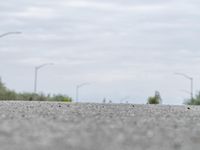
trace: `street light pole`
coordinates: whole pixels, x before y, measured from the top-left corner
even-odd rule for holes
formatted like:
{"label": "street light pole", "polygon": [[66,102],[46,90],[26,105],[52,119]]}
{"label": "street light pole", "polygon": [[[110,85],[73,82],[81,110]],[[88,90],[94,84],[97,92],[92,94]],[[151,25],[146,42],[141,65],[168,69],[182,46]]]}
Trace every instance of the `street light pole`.
{"label": "street light pole", "polygon": [[42,68],[43,67],[47,66],[48,65],[53,65],[53,63],[45,63],[47,64],[43,64],[35,67],[35,71],[34,84],[34,93],[37,93],[37,82],[38,74],[38,70]]}
{"label": "street light pole", "polygon": [[193,100],[193,78],[190,78],[191,82],[191,100]]}
{"label": "street light pole", "polygon": [[191,77],[185,74],[181,73],[175,73],[175,75],[179,75],[185,77],[185,78],[190,80],[190,89],[191,101],[193,98],[193,84],[194,80],[193,82],[193,77]]}
{"label": "street light pole", "polygon": [[21,34],[21,32],[8,32],[3,34],[2,35],[1,33],[0,38],[2,38],[9,35],[16,34]]}
{"label": "street light pole", "polygon": [[90,84],[88,83],[83,83],[76,86],[76,102],[79,102],[79,88],[80,88],[84,86]]}

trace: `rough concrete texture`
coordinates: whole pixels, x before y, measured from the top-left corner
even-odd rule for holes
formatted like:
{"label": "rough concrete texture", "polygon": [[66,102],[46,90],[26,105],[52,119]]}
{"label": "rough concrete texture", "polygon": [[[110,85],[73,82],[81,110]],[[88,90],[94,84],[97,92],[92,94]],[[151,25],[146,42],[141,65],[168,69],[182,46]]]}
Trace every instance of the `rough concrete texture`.
{"label": "rough concrete texture", "polygon": [[76,103],[38,102],[0,102],[0,149],[3,150],[192,150],[199,149],[200,145],[200,107],[177,106],[145,105],[121,104],[86,104]]}

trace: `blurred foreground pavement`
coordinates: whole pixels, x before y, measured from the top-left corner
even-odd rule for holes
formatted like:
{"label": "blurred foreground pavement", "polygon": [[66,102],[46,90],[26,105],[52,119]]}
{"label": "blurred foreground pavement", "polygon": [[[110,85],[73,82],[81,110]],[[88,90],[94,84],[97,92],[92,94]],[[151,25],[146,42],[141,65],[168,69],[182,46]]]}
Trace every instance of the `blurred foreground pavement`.
{"label": "blurred foreground pavement", "polygon": [[200,107],[182,106],[167,106],[143,105],[121,104],[87,104],[47,102],[0,102],[0,149],[3,150],[180,150],[192,150],[199,149],[200,145]]}

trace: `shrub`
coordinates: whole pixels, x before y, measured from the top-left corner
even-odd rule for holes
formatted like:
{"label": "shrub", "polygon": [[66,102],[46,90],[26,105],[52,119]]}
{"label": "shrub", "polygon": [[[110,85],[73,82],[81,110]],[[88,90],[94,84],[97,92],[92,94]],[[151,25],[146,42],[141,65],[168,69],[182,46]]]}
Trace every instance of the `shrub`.
{"label": "shrub", "polygon": [[148,98],[148,102],[146,103],[151,104],[161,104],[162,102],[162,100],[159,92],[157,90],[155,93],[155,96],[151,97]]}
{"label": "shrub", "polygon": [[148,100],[148,104],[159,104],[159,100],[154,96],[153,97],[149,97]]}
{"label": "shrub", "polygon": [[69,97],[65,95],[59,94],[58,95],[54,95],[51,99],[53,101],[67,102],[72,102],[72,98]]}
{"label": "shrub", "polygon": [[197,92],[199,93],[195,95],[195,98],[189,99],[185,101],[185,104],[188,105],[200,105],[200,92]]}
{"label": "shrub", "polygon": [[2,82],[0,77],[0,100],[15,100],[17,96],[15,92],[10,90],[6,88],[6,87]]}

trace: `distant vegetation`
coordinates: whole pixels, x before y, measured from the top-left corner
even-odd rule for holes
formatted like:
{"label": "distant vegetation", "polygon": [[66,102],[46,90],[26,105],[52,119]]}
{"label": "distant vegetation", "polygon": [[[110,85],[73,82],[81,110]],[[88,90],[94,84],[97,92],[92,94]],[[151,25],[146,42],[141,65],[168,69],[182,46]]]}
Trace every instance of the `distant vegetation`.
{"label": "distant vegetation", "polygon": [[162,100],[159,92],[157,91],[156,91],[154,96],[148,98],[147,103],[148,104],[161,104],[162,102]]}
{"label": "distant vegetation", "polygon": [[30,93],[26,92],[22,93],[16,93],[15,91],[8,89],[2,82],[0,78],[0,100],[16,100],[33,101],[53,101],[68,102],[72,102],[72,98],[69,97],[65,95],[59,94],[51,96],[52,95],[47,95],[40,93],[42,94]]}
{"label": "distant vegetation", "polygon": [[185,104],[190,105],[200,105],[200,92],[197,94],[196,94],[195,98],[191,99],[185,101]]}

